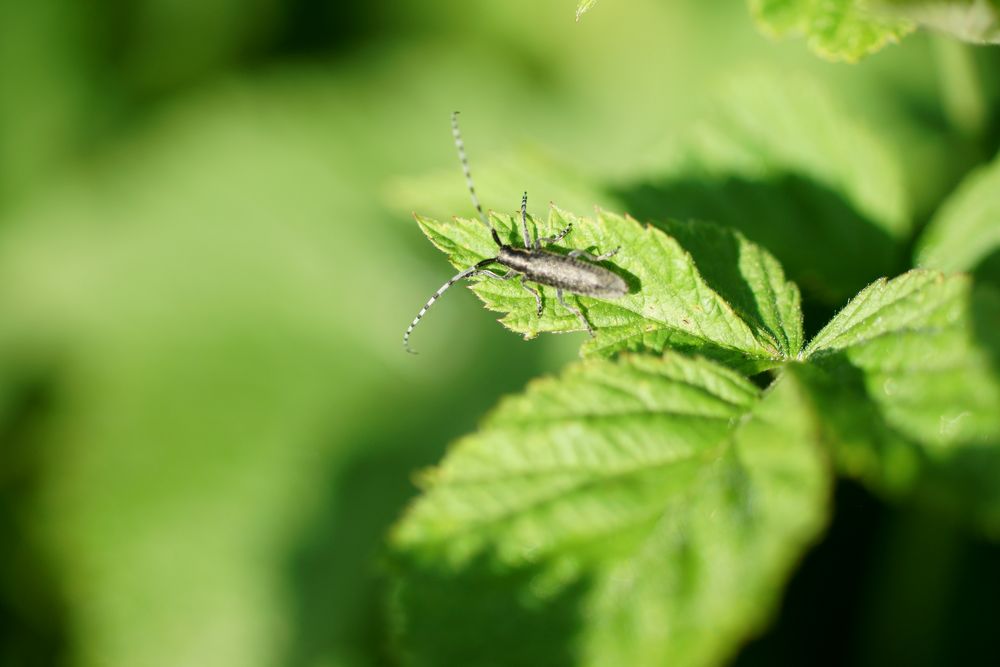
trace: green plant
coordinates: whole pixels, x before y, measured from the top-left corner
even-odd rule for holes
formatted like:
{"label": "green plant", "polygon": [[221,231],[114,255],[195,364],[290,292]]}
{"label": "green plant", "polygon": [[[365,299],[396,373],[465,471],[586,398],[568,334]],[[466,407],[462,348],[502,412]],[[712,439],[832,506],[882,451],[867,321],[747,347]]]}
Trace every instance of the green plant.
{"label": "green plant", "polygon": [[[746,4],[681,0],[599,1],[576,23],[569,2],[399,2],[50,0],[0,3],[0,449],[0,665],[290,667],[428,664],[718,663],[735,651],[735,667],[814,663],[928,666],[995,663],[995,619],[1000,617],[1000,542],[990,540],[997,486],[992,440],[975,441],[996,378],[997,168],[990,165],[1000,134],[1000,52],[917,29],[852,67],[831,64],[809,52],[810,34],[842,0],[788,4],[802,38],[776,43],[755,29]],[[611,233],[629,242],[608,266],[631,273],[632,293],[621,305],[582,300],[603,321],[598,336],[542,334],[575,326],[549,294],[542,320],[487,282],[476,287],[519,331],[512,335],[465,290],[452,290],[417,333],[418,358],[402,353],[397,336],[450,267],[409,216],[417,210],[439,244],[473,256],[480,224],[436,223],[472,213],[448,134],[448,112],[461,108],[480,196],[506,226],[526,187],[539,227],[551,216],[580,218],[567,249]],[[905,364],[894,364],[887,336],[860,342],[825,334],[827,349],[793,359],[866,286],[916,268],[946,272],[944,287],[918,273],[897,285],[914,291],[902,304],[938,303],[898,344]],[[957,28],[988,38],[992,3],[948,3]],[[406,523],[390,530],[417,493],[410,475],[445,459]],[[537,504],[489,524],[488,502],[536,499]],[[553,445],[584,448],[574,468]]]}
{"label": "green plant", "polygon": [[[1000,249],[1000,160],[969,176],[917,237],[890,150],[822,102],[760,94],[778,88],[753,78],[753,95],[692,134],[665,171],[667,184],[609,188],[622,204],[641,210],[652,225],[602,210],[588,219],[552,206],[547,217],[529,219],[537,234],[550,235],[572,223],[572,248],[623,248],[612,263],[633,289],[626,298],[610,301],[579,297],[597,335],[580,346],[583,359],[503,400],[474,433],[456,442],[440,465],[420,476],[421,494],[392,532],[393,607],[401,645],[413,664],[717,665],[765,626],[797,561],[822,534],[830,516],[830,491],[838,476],[857,480],[885,499],[934,507],[991,539],[1000,538],[1000,292],[995,259]],[[471,288],[506,327],[526,337],[579,330],[579,323],[545,287],[545,309],[536,317],[534,298],[512,282],[479,279]],[[469,266],[495,252],[487,230],[477,220],[416,217],[422,231],[456,268]],[[911,29],[907,23],[872,22],[845,1],[843,18],[857,23],[862,33],[813,34],[814,48],[851,59]],[[752,2],[762,22],[805,30],[806,9],[838,3]],[[844,304],[812,337],[804,334],[802,297],[782,265],[804,283],[811,303]],[[501,236],[518,237],[514,215],[492,214]],[[670,218],[672,212],[716,212],[715,222]],[[680,205],[678,181],[701,184]],[[853,208],[836,213],[826,187]],[[794,106],[789,118],[778,118],[783,100]],[[893,278],[870,279],[897,267],[903,272]],[[810,175],[806,182],[787,181],[790,172]],[[915,262],[904,259],[914,243]]]}
{"label": "green plant", "polygon": [[[799,295],[772,256],[737,233],[708,223],[668,223],[678,237],[605,212],[592,222],[555,209],[538,231],[546,235],[572,221],[583,245],[623,245],[618,267],[636,280],[638,291],[620,302],[581,299],[598,334],[581,349],[585,358],[557,378],[542,380],[501,404],[475,434],[458,442],[440,467],[422,477],[424,493],[394,532],[392,544],[401,576],[398,597],[405,635],[429,665],[469,658],[480,641],[497,647],[496,664],[516,664],[516,651],[564,651],[565,645],[517,643],[537,622],[569,628],[581,664],[708,664],[726,655],[765,619],[792,564],[823,529],[833,474],[857,477],[882,494],[915,496],[960,511],[989,535],[1000,536],[1000,383],[994,366],[1000,346],[1000,295],[988,285],[973,287],[969,277],[920,268],[866,287],[804,347]],[[489,308],[506,313],[501,322],[525,335],[578,329],[573,315],[552,304],[536,319],[533,299],[510,285],[484,279],[473,287]],[[474,219],[442,223],[420,218],[424,231],[459,267],[487,256],[491,240]],[[512,612],[522,597],[531,597],[537,610]],[[761,390],[745,377],[766,369]],[[514,219],[494,218],[515,234]]]}

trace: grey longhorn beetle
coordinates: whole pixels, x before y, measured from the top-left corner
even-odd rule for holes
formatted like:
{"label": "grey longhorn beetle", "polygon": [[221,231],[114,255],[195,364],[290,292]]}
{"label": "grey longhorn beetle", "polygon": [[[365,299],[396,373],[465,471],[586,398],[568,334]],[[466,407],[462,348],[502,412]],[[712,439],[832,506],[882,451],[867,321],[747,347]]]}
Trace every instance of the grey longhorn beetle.
{"label": "grey longhorn beetle", "polygon": [[[594,336],[593,328],[580,310],[566,303],[563,292],[586,296],[609,299],[619,298],[628,293],[628,285],[619,275],[593,263],[606,260],[615,255],[621,248],[596,256],[582,250],[571,250],[566,256],[542,248],[560,241],[572,231],[572,224],[551,237],[537,238],[532,243],[527,224],[527,192],[523,194],[521,202],[521,224],[524,247],[518,247],[503,243],[494,226],[484,212],[476,194],[458,123],[458,111],[452,113],[452,131],[469,192],[480,219],[489,229],[493,239],[499,248],[497,256],[483,260],[455,275],[437,290],[420,310],[403,335],[403,345],[408,352],[416,354],[409,346],[409,337],[426,312],[443,293],[460,280],[476,276],[487,276],[500,280],[509,280],[519,276],[521,286],[535,297],[538,317],[542,315],[543,303],[540,290],[530,287],[525,280],[555,288],[558,301],[565,308],[576,315],[590,336]],[[508,269],[502,276],[486,268],[492,264],[497,264]]]}

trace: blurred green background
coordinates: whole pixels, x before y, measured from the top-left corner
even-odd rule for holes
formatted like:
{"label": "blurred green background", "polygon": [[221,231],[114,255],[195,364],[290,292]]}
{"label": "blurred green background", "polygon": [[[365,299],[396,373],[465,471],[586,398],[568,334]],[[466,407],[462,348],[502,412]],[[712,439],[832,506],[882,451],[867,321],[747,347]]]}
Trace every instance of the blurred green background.
{"label": "blurred green background", "polygon": [[[484,205],[513,210],[525,188],[537,213],[551,200],[582,215],[597,204],[645,218],[667,215],[726,218],[718,203],[766,167],[783,176],[777,195],[800,196],[799,172],[827,184],[829,202],[847,202],[837,221],[879,217],[897,235],[874,240],[832,285],[802,244],[779,242],[801,220],[801,210],[771,210],[777,227],[755,230],[803,285],[810,332],[868,280],[905,269],[915,234],[962,175],[997,152],[1000,57],[995,50],[971,50],[920,34],[853,67],[820,62],[799,42],[774,43],[758,34],[742,3],[651,0],[604,2],[574,24],[574,2],[234,0],[0,0],[0,658],[0,665],[342,666],[395,664],[379,560],[383,534],[414,492],[412,472],[439,459],[448,441],[469,430],[498,397],[576,356],[577,335],[524,341],[501,330],[465,289],[441,301],[413,337],[421,356],[404,355],[399,340],[408,320],[451,270],[418,231],[408,212],[451,216],[471,213],[449,131],[449,112],[458,108]],[[796,575],[772,632],[744,648],[740,664],[934,664],[968,664],[996,654],[1000,552],[935,514],[886,506],[851,484],[839,488],[834,528]],[[828,164],[821,145],[786,151],[787,129],[754,132],[755,121],[795,112],[795,99],[806,99],[829,144],[862,131],[893,163]],[[699,129],[720,116],[750,128],[746,160]],[[712,177],[680,187],[672,176],[694,151]],[[717,175],[732,167],[741,177],[718,187]],[[836,122],[824,119],[829,104],[841,110]]]}

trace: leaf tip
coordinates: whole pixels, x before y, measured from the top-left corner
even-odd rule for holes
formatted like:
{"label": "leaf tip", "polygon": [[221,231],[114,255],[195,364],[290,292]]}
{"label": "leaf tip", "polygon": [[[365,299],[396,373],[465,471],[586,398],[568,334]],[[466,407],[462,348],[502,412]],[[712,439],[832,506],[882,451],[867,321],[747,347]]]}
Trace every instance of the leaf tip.
{"label": "leaf tip", "polygon": [[418,490],[422,491],[426,491],[435,485],[440,477],[440,472],[439,468],[433,466],[420,469],[412,473],[411,477],[411,481]]}

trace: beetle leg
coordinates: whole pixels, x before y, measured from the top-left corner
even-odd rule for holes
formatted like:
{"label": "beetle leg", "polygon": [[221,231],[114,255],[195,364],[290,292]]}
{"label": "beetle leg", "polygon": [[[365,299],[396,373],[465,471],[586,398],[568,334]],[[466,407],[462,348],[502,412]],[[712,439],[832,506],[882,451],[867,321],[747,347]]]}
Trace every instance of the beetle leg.
{"label": "beetle leg", "polygon": [[561,305],[568,310],[576,315],[588,333],[592,338],[596,336],[590,324],[583,314],[579,309],[569,305],[564,299],[562,290],[557,288],[557,298]]}
{"label": "beetle leg", "polygon": [[523,289],[524,289],[530,293],[535,297],[537,308],[537,316],[541,318],[543,307],[542,297],[540,291],[529,286],[525,283],[525,276],[522,274],[520,283]]}
{"label": "beetle leg", "polygon": [[572,223],[555,235],[550,237],[545,237],[539,238],[536,242],[535,248],[539,249],[544,246],[550,245],[560,241],[572,231]]}
{"label": "beetle leg", "polygon": [[532,247],[531,239],[527,225],[527,192],[524,192],[522,197],[521,206],[521,222],[524,248],[528,249]]}
{"label": "beetle leg", "polygon": [[502,275],[496,273],[490,270],[482,269],[483,270],[478,270],[469,276],[470,277],[483,275],[504,281],[509,280],[520,274],[512,270]]}

